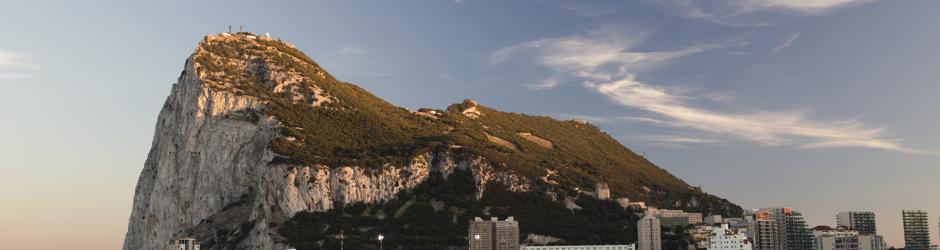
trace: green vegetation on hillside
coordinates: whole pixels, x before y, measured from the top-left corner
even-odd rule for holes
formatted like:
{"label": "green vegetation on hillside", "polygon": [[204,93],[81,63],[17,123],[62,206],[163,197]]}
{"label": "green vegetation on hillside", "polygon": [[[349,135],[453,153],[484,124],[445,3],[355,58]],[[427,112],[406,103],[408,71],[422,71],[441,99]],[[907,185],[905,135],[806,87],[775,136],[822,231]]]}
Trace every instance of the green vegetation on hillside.
{"label": "green vegetation on hillside", "polygon": [[[342,165],[354,165],[373,168],[388,164],[406,164],[416,155],[424,152],[450,150],[482,156],[503,171],[511,171],[537,180],[551,171],[556,173],[549,178],[552,183],[538,183],[563,194],[575,194],[575,188],[591,188],[597,182],[609,183],[613,196],[645,201],[652,206],[736,215],[742,212],[740,208],[726,200],[703,193],[624,147],[608,135],[590,124],[573,121],[560,121],[545,117],[503,112],[467,101],[450,107],[436,115],[418,115],[389,103],[354,85],[337,80],[301,51],[278,40],[244,38],[236,35],[228,39],[203,41],[194,57],[198,71],[206,74],[207,85],[217,90],[256,97],[268,102],[268,109],[259,111],[276,117],[283,125],[280,133],[295,140],[280,139],[271,142],[271,149],[284,156],[275,159],[275,163]],[[309,102],[292,100],[286,92],[275,93],[273,84],[267,82],[265,73],[271,70],[294,73],[304,77],[300,94],[313,94],[310,87],[316,86],[333,99],[318,106],[312,106]],[[525,132],[550,142],[551,146],[541,145],[518,134]],[[468,108],[475,108],[482,114],[476,118],[471,118],[461,113]],[[502,145],[492,142],[489,135],[511,145]]]}

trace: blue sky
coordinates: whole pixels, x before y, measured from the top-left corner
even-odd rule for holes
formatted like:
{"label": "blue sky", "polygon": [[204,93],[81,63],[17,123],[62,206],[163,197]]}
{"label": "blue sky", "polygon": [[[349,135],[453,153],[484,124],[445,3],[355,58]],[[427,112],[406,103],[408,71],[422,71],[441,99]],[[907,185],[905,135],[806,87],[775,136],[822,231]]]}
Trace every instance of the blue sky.
{"label": "blue sky", "polygon": [[[879,230],[893,245],[901,247],[900,209],[928,209],[935,244],[940,203],[932,194],[937,189],[940,115],[940,89],[935,72],[940,67],[938,1],[790,0],[743,0],[709,1],[674,0],[614,1],[341,1],[321,2],[287,1],[274,5],[255,2],[109,2],[0,1],[0,90],[0,116],[0,200],[0,241],[30,242],[16,249],[114,249],[122,242],[135,184],[150,146],[156,116],[184,62],[202,36],[226,30],[228,25],[278,37],[295,44],[342,80],[356,83],[393,103],[409,108],[444,107],[468,97],[501,110],[590,120],[626,145],[692,184],[747,207],[788,206],[803,211],[811,225],[834,224],[836,211],[871,210],[878,216]],[[62,235],[59,241],[40,240],[49,235]]]}

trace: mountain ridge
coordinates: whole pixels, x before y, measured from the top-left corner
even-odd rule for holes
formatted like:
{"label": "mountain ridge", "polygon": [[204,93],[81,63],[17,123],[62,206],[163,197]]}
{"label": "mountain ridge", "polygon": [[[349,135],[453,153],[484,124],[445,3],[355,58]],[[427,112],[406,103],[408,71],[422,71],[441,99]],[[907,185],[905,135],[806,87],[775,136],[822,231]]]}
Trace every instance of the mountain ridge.
{"label": "mountain ridge", "polygon": [[[124,249],[154,249],[170,238],[189,235],[205,240],[207,249],[266,249],[311,244],[289,235],[314,227],[300,219],[313,217],[369,203],[378,212],[416,199],[417,204],[440,204],[436,199],[448,199],[446,217],[460,218],[493,210],[473,204],[473,200],[505,207],[508,214],[516,204],[504,204],[493,197],[531,194],[527,199],[553,201],[556,205],[568,197],[581,197],[598,182],[608,183],[614,196],[647,202],[654,206],[733,215],[741,212],[738,206],[693,187],[625,147],[590,123],[499,111],[469,100],[441,109],[408,110],[386,102],[358,86],[337,80],[294,46],[276,39],[246,33],[207,35],[191,57],[160,114],[150,154],[138,184]],[[363,222],[385,217],[384,212],[366,213]],[[553,230],[548,226],[536,226],[533,233]],[[465,174],[469,180],[465,185],[453,182]],[[421,244],[419,232],[414,232],[412,244]],[[380,221],[390,226],[414,222]],[[595,215],[580,215],[571,221],[582,221]],[[434,242],[449,247],[462,241]],[[433,191],[447,186],[459,191]],[[624,220],[630,220],[629,211],[622,211]],[[577,198],[582,205],[594,203]]]}

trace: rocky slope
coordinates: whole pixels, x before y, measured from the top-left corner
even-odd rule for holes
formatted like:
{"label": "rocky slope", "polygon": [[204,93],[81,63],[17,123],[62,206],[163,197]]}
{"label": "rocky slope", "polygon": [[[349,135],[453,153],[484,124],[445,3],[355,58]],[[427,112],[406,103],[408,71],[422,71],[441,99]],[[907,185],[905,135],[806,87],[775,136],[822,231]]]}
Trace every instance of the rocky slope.
{"label": "rocky slope", "polygon": [[[293,46],[271,38],[241,33],[206,36],[189,59],[158,117],[152,148],[138,181],[124,249],[164,249],[172,238],[187,236],[197,237],[206,249],[284,249],[301,243],[293,238],[290,225],[303,225],[296,214],[333,211],[350,205],[395,203],[434,183],[444,183],[457,172],[470,174],[469,200],[486,200],[488,187],[513,193],[533,193],[560,202],[559,197],[578,197],[599,181],[610,183],[613,195],[646,201],[653,205],[729,214],[740,213],[740,208],[725,200],[700,192],[635,154],[590,124],[496,111],[469,100],[442,110],[423,109],[415,113],[389,104],[354,85],[338,81]],[[453,203],[440,205],[452,208],[455,223],[474,210]],[[369,212],[369,216],[384,218],[385,212]],[[399,207],[407,215],[409,206]]]}

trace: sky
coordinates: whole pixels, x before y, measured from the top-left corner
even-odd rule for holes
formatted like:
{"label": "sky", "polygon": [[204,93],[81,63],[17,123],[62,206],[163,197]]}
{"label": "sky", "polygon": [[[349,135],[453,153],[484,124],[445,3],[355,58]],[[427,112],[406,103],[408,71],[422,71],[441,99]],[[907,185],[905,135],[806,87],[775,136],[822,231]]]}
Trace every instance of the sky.
{"label": "sky", "polygon": [[929,211],[932,242],[937,243],[940,202],[933,193],[940,188],[940,132],[940,86],[936,72],[940,65],[939,1],[797,0],[479,1],[279,1],[275,4],[244,1],[0,1],[0,107],[0,223],[0,241],[12,249],[118,249],[122,245],[137,179],[151,145],[156,117],[185,61],[203,36],[243,25],[248,32],[267,33],[296,45],[339,79],[357,84],[392,103],[411,109],[424,107],[441,108],[468,98],[501,110],[591,121],[626,145],[687,182],[748,208],[787,206],[803,212],[810,225],[833,225],[837,211],[875,211],[879,232],[894,246],[902,247],[901,209],[921,209]]}

